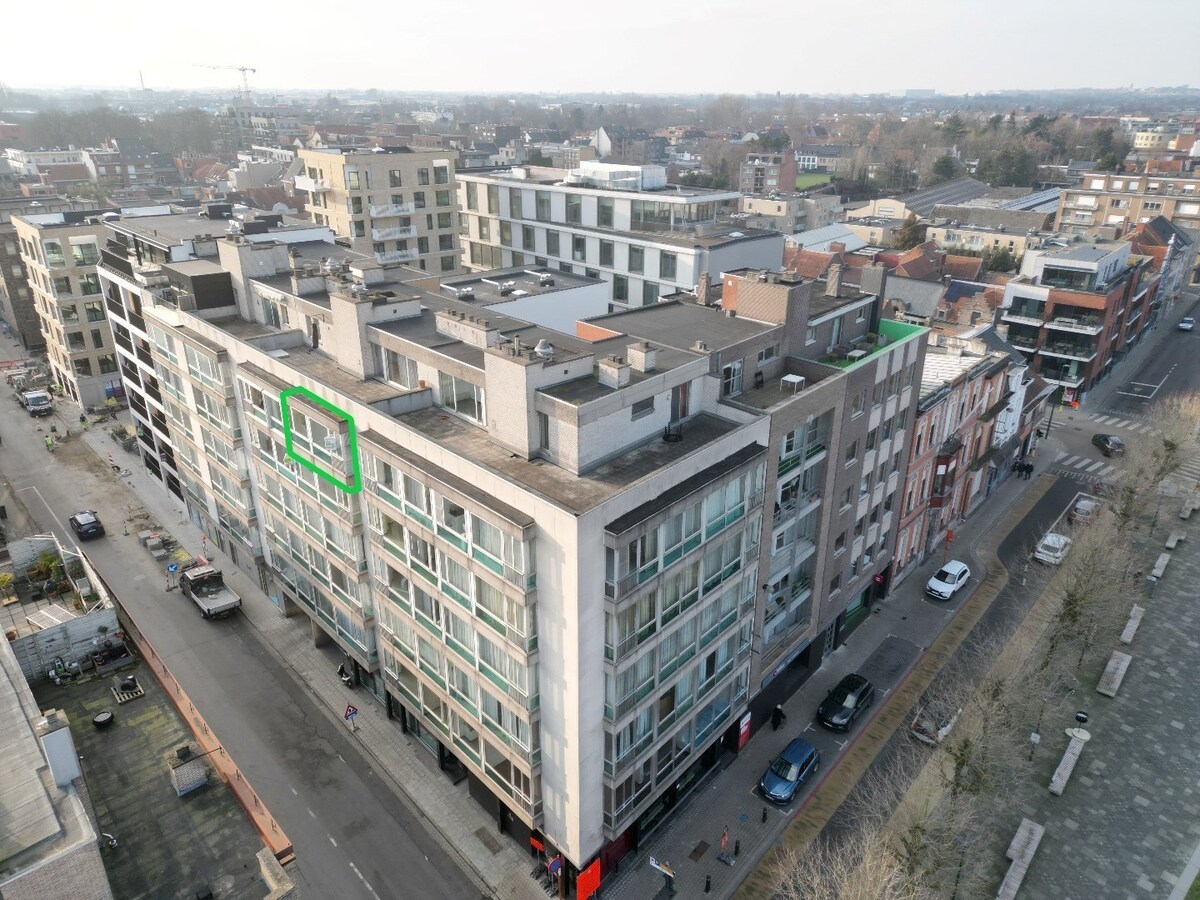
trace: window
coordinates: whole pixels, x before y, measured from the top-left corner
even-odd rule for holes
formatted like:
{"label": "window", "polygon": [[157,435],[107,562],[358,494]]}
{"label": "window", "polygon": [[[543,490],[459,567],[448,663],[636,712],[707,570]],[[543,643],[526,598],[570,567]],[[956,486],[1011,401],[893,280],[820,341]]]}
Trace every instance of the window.
{"label": "window", "polygon": [[776,344],[759,351],[757,358],[758,365],[761,366],[771,360],[776,358],[779,354],[780,345]]}
{"label": "window", "polygon": [[111,354],[106,354],[98,357],[99,371],[102,374],[109,374],[117,371],[118,367],[116,360],[115,355]]}
{"label": "window", "polygon": [[66,334],[67,339],[68,349],[72,352],[82,351],[87,348],[84,336],[81,332],[70,332]]}
{"label": "window", "polygon": [[353,196],[349,198],[350,202],[350,213],[353,215],[359,215],[363,213],[363,198],[360,196]]}
{"label": "window", "polygon": [[360,189],[360,180],[358,171],[354,170],[346,170],[347,190],[356,190]]}
{"label": "window", "polygon": [[442,405],[480,424],[485,424],[484,392],[483,388],[444,372],[439,372]]}
{"label": "window", "polygon": [[724,366],[722,370],[721,396],[734,396],[741,393],[742,387],[742,362],[738,360]]}
{"label": "window", "polygon": [[99,261],[99,252],[96,244],[90,242],[79,244],[72,243],[71,247],[73,256],[73,264],[76,266],[87,266],[96,265]]}
{"label": "window", "polygon": [[816,342],[816,331],[815,327],[809,327],[806,332],[806,336],[805,340],[806,344],[811,344]]}
{"label": "window", "polygon": [[382,353],[383,377],[387,380],[406,388],[415,388],[418,384],[417,365],[415,361],[403,355],[391,350],[380,348]]}
{"label": "window", "polygon": [[866,410],[867,394],[866,388],[864,389],[854,399],[852,407],[852,418],[861,415]]}
{"label": "window", "polygon": [[417,173],[417,183],[420,185],[427,185],[430,183],[429,176],[429,168],[418,168]]}
{"label": "window", "polygon": [[422,236],[417,238],[417,248],[419,253],[424,254],[429,253],[429,241],[427,236]]}
{"label": "window", "polygon": [[[457,265],[457,258],[451,255],[441,257],[440,267],[442,272],[450,272],[454,271]],[[442,248],[445,249],[453,249],[451,248]]]}
{"label": "window", "polygon": [[434,180],[435,184],[449,184],[449,170],[448,166],[434,166]]}
{"label": "window", "polygon": [[84,305],[86,321],[91,322],[102,321],[105,317],[105,312],[102,302],[98,301],[87,301]]}
{"label": "window", "polygon": [[858,455],[858,444],[856,440],[850,444],[846,451],[845,458],[845,465],[850,466],[856,462]]}
{"label": "window", "polygon": [[613,299],[617,301],[628,301],[628,277],[621,275],[615,275],[612,284],[612,291]]}
{"label": "window", "polygon": [[661,279],[674,281],[676,277],[677,263],[676,253],[660,252],[660,270],[659,275]]}
{"label": "window", "polygon": [[522,191],[518,188],[509,188],[510,217],[517,219],[523,218],[522,211]]}
{"label": "window", "polygon": [[54,292],[56,296],[69,296],[72,292],[71,282],[69,276],[57,276],[53,278]]}
{"label": "window", "polygon": [[491,233],[490,219],[485,217],[480,217],[478,220],[478,231],[480,240],[485,241],[491,241]]}
{"label": "window", "polygon": [[82,359],[74,361],[74,368],[77,375],[83,377],[90,377],[92,373],[91,361],[87,359]]}
{"label": "window", "polygon": [[875,449],[878,439],[879,429],[875,428],[870,430],[867,435],[865,448],[868,452]]}
{"label": "window", "polygon": [[[402,174],[401,170],[389,170],[389,187],[396,188],[402,187]],[[468,195],[469,201],[473,194],[473,184],[468,184]]]}
{"label": "window", "polygon": [[632,420],[638,419],[653,412],[654,408],[654,397],[650,397],[636,402],[632,405]]}
{"label": "window", "polygon": [[352,237],[365,237],[365,223],[361,221],[350,221],[350,231]]}
{"label": "window", "polygon": [[597,223],[599,227],[613,227],[613,208],[614,202],[612,198],[602,197],[598,199],[597,214]]}
{"label": "window", "polygon": [[559,232],[551,230],[547,230],[546,235],[546,251],[549,256],[560,256]]}
{"label": "window", "polygon": [[91,329],[91,334],[93,346],[94,349],[102,349],[104,345],[103,333],[101,329]]}
{"label": "window", "polygon": [[582,224],[582,196],[575,194],[568,194],[566,197],[566,222],[573,224]]}
{"label": "window", "polygon": [[[447,207],[452,205],[451,200],[451,192],[447,190],[440,190],[435,193],[435,204],[439,207]],[[443,214],[449,218],[449,213]],[[440,227],[449,227],[448,225]]]}
{"label": "window", "polygon": [[843,531],[835,540],[834,549],[834,556],[839,555],[845,551],[845,539],[846,535]]}
{"label": "window", "polygon": [[499,187],[496,185],[487,185],[487,212],[492,215],[499,215],[500,211],[499,194]]}
{"label": "window", "polygon": [[535,196],[536,218],[539,221],[550,221],[551,217],[551,202],[550,193],[546,191],[537,191]]}
{"label": "window", "polygon": [[579,235],[572,236],[572,258],[576,261],[586,261],[586,237]]}
{"label": "window", "polygon": [[439,250],[444,251],[452,251],[454,248],[454,234],[445,233],[438,235],[439,246]]}
{"label": "window", "polygon": [[832,578],[829,585],[829,595],[831,596],[837,593],[840,589],[841,578],[839,573]]}
{"label": "window", "polygon": [[643,283],[643,304],[652,304],[657,302],[659,298],[659,285],[655,282],[647,281]]}
{"label": "window", "polygon": [[614,264],[614,242],[606,240],[601,240],[599,245],[600,249],[599,265],[611,268]]}
{"label": "window", "polygon": [[536,244],[535,229],[530,226],[522,226],[522,246],[524,250],[531,251],[536,251]]}
{"label": "window", "polygon": [[629,261],[628,268],[631,273],[640,274],[644,272],[644,247],[629,246]]}
{"label": "window", "polygon": [[425,196],[425,192],[419,191],[413,193],[414,208],[421,209],[426,207]]}

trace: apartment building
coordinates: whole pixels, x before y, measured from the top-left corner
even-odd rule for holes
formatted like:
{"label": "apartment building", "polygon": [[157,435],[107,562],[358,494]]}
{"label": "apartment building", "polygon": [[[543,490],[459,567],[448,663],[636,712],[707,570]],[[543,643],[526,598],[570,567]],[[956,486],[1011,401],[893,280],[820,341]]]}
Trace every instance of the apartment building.
{"label": "apartment building", "polygon": [[45,350],[45,340],[41,332],[39,319],[15,227],[12,221],[14,216],[86,209],[89,204],[62,196],[52,195],[37,198],[19,197],[0,199],[0,316],[9,327],[10,333],[18,338],[24,348],[29,351]]}
{"label": "apartment building", "polygon": [[229,547],[258,560],[286,615],[305,616],[315,642],[337,644],[362,683],[404,730],[469,781],[471,795],[519,842],[535,837],[565,856],[567,874],[603,874],[650,833],[713,765],[867,615],[871,599],[886,587],[895,535],[895,499],[905,462],[926,330],[879,319],[876,295],[843,285],[836,269],[824,285],[759,269],[725,273],[720,305],[709,290],[611,314],[604,281],[544,267],[516,267],[448,279],[350,252],[328,240],[253,240],[245,233],[218,238],[209,288],[181,279],[196,262],[161,262],[173,290],[152,292],[141,310],[183,495]]}
{"label": "apartment building", "polygon": [[633,307],[657,302],[662,296],[693,288],[706,272],[714,280],[719,272],[745,267],[778,267],[782,258],[782,235],[717,223],[737,209],[740,193],[669,185],[662,166],[621,165],[583,161],[573,170],[521,167],[483,172],[459,172],[459,205],[465,217],[463,266],[475,271],[532,264],[603,279],[609,284],[613,302]]}
{"label": "apartment building", "polygon": [[97,405],[120,393],[120,379],[111,330],[107,322],[97,268],[105,232],[102,216],[114,214],[104,210],[70,210],[54,213],[33,213],[11,217],[46,350],[52,382],[66,396],[83,406]]}
{"label": "apartment building", "polygon": [[1046,381],[1064,388],[1063,401],[1068,403],[1094,384],[1106,370],[1134,345],[1157,316],[1157,277],[1152,270],[1152,258],[1133,254],[1129,242],[1089,240],[1076,236],[1072,242],[1025,252],[1019,275],[1005,284],[1001,321],[1007,341],[1029,357],[1032,369]]}
{"label": "apartment building", "polygon": [[1062,190],[1055,218],[1056,229],[1070,234],[1092,234],[1096,228],[1107,226],[1114,228],[1117,236],[1161,214],[1176,226],[1192,229],[1200,228],[1200,177],[1167,176],[1100,172],[1084,173],[1079,185]]}
{"label": "apartment building", "polygon": [[295,190],[308,193],[308,210],[317,225],[328,225],[358,253],[373,254],[380,263],[403,262],[420,269],[449,274],[459,271],[461,251],[455,166],[459,151],[442,149],[425,151],[404,147],[361,149],[335,147],[299,150],[298,157],[305,174],[295,176]]}
{"label": "apartment building", "polygon": [[840,197],[832,194],[818,194],[779,192],[769,192],[765,194],[751,194],[743,196],[741,200],[742,223],[751,227],[782,232],[787,235],[830,225],[840,221],[842,209]]}
{"label": "apartment building", "polygon": [[775,191],[793,191],[796,186],[797,165],[795,153],[790,150],[781,152],[750,152],[739,167],[738,188],[742,194],[760,194]]}
{"label": "apartment building", "polygon": [[[210,203],[200,207],[180,207],[155,215],[109,215],[105,222],[106,238],[97,270],[120,373],[120,380],[138,436],[140,454],[144,466],[180,504],[187,505],[168,421],[171,402],[205,417],[211,407],[203,393],[190,397],[174,382],[162,380],[155,366],[144,309],[182,294],[192,298],[198,311],[225,304],[229,275],[216,264],[217,241],[232,233],[251,243],[328,242],[330,252],[338,252],[331,229],[274,214],[235,211],[230,203]],[[238,544],[227,544],[203,506],[189,506],[193,522],[209,531],[215,542],[252,573],[257,569],[253,555],[238,554]]]}
{"label": "apartment building", "polygon": [[[907,574],[933,552],[954,552],[948,541],[948,530],[973,510],[1005,474],[1019,450],[1014,423],[1018,420],[1023,398],[1014,404],[1018,418],[1002,415],[1010,406],[1009,374],[1014,362],[1006,352],[990,349],[980,341],[939,336],[927,349],[915,418],[911,459],[904,478],[895,561],[897,575]],[[1024,366],[1017,366],[1015,390],[1022,390]]]}

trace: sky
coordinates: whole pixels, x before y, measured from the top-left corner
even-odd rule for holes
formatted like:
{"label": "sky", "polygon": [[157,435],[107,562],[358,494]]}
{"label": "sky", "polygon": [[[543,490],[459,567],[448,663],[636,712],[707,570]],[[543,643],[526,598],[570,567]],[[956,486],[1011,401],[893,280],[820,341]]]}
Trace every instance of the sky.
{"label": "sky", "polygon": [[[1200,86],[1200,3],[1195,0],[1143,0],[1136,4],[1111,0],[908,0],[856,0],[852,3],[727,0],[607,0],[577,3],[477,0],[423,3],[353,0],[331,4],[302,0],[196,5],[129,0],[112,9],[79,0],[53,3],[52,31],[35,40],[6,41],[0,57],[0,83],[10,87],[137,87],[141,76],[152,89],[240,87],[240,72],[202,68],[204,64],[254,67],[250,86],[256,90],[374,88],[382,90],[501,93],[621,92],[654,93],[898,93],[907,88],[930,88],[949,94],[1037,88]],[[27,2],[5,15],[14,34],[37,34],[47,21]]]}

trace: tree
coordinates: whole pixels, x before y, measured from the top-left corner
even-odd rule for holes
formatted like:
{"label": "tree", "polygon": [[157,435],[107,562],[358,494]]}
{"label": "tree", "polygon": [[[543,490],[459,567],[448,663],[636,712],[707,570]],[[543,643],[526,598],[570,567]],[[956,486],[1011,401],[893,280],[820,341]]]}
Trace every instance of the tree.
{"label": "tree", "polygon": [[1036,179],[1037,169],[1036,164],[1030,152],[1018,143],[1004,147],[988,158],[981,159],[975,177],[994,186],[1032,186]]}
{"label": "tree", "polygon": [[957,174],[957,163],[954,158],[948,155],[942,155],[935,161],[931,170],[931,184],[935,184],[947,181],[953,179]]}
{"label": "tree", "polygon": [[908,217],[897,231],[893,243],[894,248],[898,250],[908,250],[924,243],[927,226],[920,223],[915,213],[910,213]]}
{"label": "tree", "polygon": [[954,144],[967,134],[968,128],[962,117],[955,113],[947,118],[942,124],[941,129],[946,138]]}
{"label": "tree", "polygon": [[539,150],[535,148],[530,150],[527,160],[527,164],[531,166],[549,167],[553,167],[553,160],[549,157],[545,155]]}
{"label": "tree", "polygon": [[994,252],[990,251],[985,252],[983,258],[985,268],[990,271],[999,272],[1008,272],[1013,271],[1016,267],[1016,261],[1012,253],[1006,248],[1002,248]]}

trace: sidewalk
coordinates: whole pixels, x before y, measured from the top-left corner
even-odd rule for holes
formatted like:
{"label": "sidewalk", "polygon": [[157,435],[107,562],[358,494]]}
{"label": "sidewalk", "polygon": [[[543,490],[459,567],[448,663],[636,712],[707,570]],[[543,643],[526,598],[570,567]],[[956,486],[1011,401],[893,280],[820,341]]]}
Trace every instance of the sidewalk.
{"label": "sidewalk", "polygon": [[[468,795],[466,782],[455,785],[438,768],[430,753],[400,729],[399,721],[388,720],[383,706],[363,689],[347,690],[335,670],[342,657],[336,647],[314,648],[308,618],[301,613],[287,619],[253,579],[226,559],[209,539],[208,555],[225,574],[227,583],[243,598],[242,615],[281,664],[290,669],[334,719],[341,723],[347,703],[353,703],[359,710],[354,729],[346,732],[378,766],[375,770],[457,858],[461,868],[487,889],[481,895],[488,900],[545,900],[545,892],[529,874],[534,865],[530,856],[507,837],[497,834],[495,821]],[[199,552],[202,535],[158,485],[140,466],[131,466],[133,473],[121,479],[137,497],[114,488],[107,509],[98,510],[113,532],[130,507],[144,507],[191,552]],[[115,446],[106,429],[98,426],[88,430],[83,440],[103,461]],[[117,453],[117,463],[128,464],[124,453]]]}
{"label": "sidewalk", "polygon": [[[766,728],[754,737],[732,763],[699,789],[674,812],[664,827],[652,834],[635,855],[622,861],[618,872],[607,879],[602,892],[606,900],[642,900],[656,896],[664,884],[661,874],[649,866],[648,857],[669,861],[676,872],[675,887],[680,897],[703,897],[706,877],[711,879],[711,897],[729,898],[800,812],[796,808],[782,809],[765,803],[755,790],[761,775],[784,742],[783,736]],[[799,735],[830,688],[844,675],[858,669],[889,638],[913,643],[922,651],[900,676],[892,692],[899,689],[940,633],[955,621],[966,599],[949,608],[924,601],[924,583],[942,563],[937,554],[921,565],[823,664],[783,706],[789,720],[784,727],[788,736]],[[969,564],[977,585],[993,580],[994,558],[979,550],[980,541],[1030,492],[1039,496],[1053,480],[1009,478],[1001,484],[977,514],[956,530],[959,557]],[[836,759],[830,754],[821,760],[824,773],[854,752],[856,740],[868,730],[865,722],[851,732]],[[718,862],[722,829],[728,824],[730,853],[738,841],[741,850],[732,867]],[[823,785],[819,784],[803,804],[810,806]],[[884,695],[876,705],[876,716],[887,701]],[[992,546],[1004,535],[994,535]]]}

